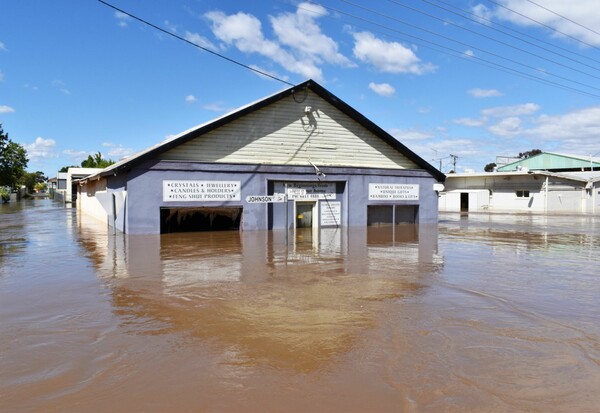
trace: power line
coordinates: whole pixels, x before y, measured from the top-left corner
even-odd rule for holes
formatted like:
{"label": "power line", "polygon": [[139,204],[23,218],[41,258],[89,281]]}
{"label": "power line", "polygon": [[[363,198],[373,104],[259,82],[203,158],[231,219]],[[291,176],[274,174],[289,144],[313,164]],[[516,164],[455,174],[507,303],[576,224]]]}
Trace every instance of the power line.
{"label": "power line", "polygon": [[[600,98],[600,95],[578,89],[559,83],[535,76],[513,68],[475,56],[466,56],[464,52],[421,38],[381,24],[339,9],[317,3],[311,0],[306,0],[308,3],[317,4],[326,9],[335,13],[351,17],[385,29],[418,40],[417,42],[411,41],[422,46],[422,42],[444,49],[440,50],[430,46],[423,46],[433,50],[453,56],[462,58],[507,73],[511,74],[541,83],[595,98]],[[418,29],[455,42],[460,43],[461,42],[402,21],[374,11],[373,12]],[[328,16],[323,14],[298,6],[302,9],[323,16]],[[585,85],[586,87],[594,88],[593,86]]]}
{"label": "power line", "polygon": [[[548,75],[592,89],[600,90],[600,88],[562,76],[553,73],[546,70],[540,69],[511,58],[505,57],[495,53],[450,37],[388,15],[352,2],[348,0],[338,0],[340,1],[379,16],[433,35],[456,43],[469,48],[474,49],[493,56],[527,68],[545,75]],[[429,43],[433,43],[423,39],[371,21],[361,17],[356,16],[341,10],[322,5],[320,6],[338,13],[349,15],[355,18],[369,22],[369,23],[384,27],[389,30],[395,31],[403,34],[407,36],[416,38]],[[470,58],[475,58],[491,64],[496,65],[515,72],[523,74],[523,72],[484,59],[473,57]],[[565,65],[558,63],[560,65],[595,78],[600,80],[600,77],[577,70]],[[449,49],[456,53],[463,53],[452,49],[445,46],[434,43],[437,46]],[[387,0],[410,9],[411,7],[402,5],[393,0]],[[529,52],[523,49],[515,48],[528,54]],[[434,16],[437,19],[447,23],[447,21]],[[318,4],[311,0],[306,0],[311,3]],[[553,60],[545,59],[551,62],[555,63]],[[497,41],[506,45],[511,46],[503,42]],[[427,15],[425,12],[417,11]],[[490,36],[481,35],[488,38]],[[548,82],[545,78],[543,82]],[[593,97],[598,95],[591,94]],[[570,87],[562,85],[564,87]]]}
{"label": "power line", "polygon": [[539,7],[555,15],[576,25],[600,36],[600,32],[597,31],[579,23],[569,18],[550,9],[542,5],[531,0],[524,0]]}
{"label": "power line", "polygon": [[159,31],[191,45],[225,60],[264,76],[291,86],[295,86],[294,84],[270,74],[249,66],[245,64],[223,55],[188,40],[172,32],[158,26],[132,14],[109,3],[103,0],[97,0],[101,3],[142,23]]}
{"label": "power line", "polygon": [[[439,21],[445,24],[451,25],[460,29],[503,45],[504,46],[523,52],[549,62],[594,78],[600,79],[600,77],[590,74],[586,72],[537,54],[531,52],[501,40],[496,39],[492,37],[457,24],[453,22],[404,4],[394,0],[386,0],[401,7],[402,7],[413,11]],[[347,0],[339,0],[357,7],[361,7]],[[491,52],[486,52],[491,54]]]}
{"label": "power line", "polygon": [[501,27],[517,34],[566,52],[595,62],[600,64],[600,60],[595,59],[538,38],[496,22],[472,12],[460,8],[448,3],[443,0],[434,0],[451,8],[475,17],[472,18],[434,3],[429,0],[421,0],[421,1],[448,12],[505,35],[548,52],[572,61],[595,70],[600,70],[597,65],[594,66],[552,50],[530,41],[524,39],[493,26]]}
{"label": "power line", "polygon": [[580,43],[596,49],[600,49],[596,46],[586,42],[568,34],[561,31],[551,26],[539,21],[506,6],[505,6],[498,2],[493,0],[487,0],[487,1],[507,10],[524,18],[549,29],[555,32],[567,37]]}

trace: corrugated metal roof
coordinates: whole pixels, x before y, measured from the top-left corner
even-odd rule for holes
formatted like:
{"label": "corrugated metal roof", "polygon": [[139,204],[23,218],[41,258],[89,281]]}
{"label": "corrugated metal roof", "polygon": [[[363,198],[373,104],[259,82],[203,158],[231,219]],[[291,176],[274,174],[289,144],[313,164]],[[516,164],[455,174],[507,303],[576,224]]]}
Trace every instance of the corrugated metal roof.
{"label": "corrugated metal roof", "polygon": [[589,157],[587,158],[576,155],[570,155],[547,152],[543,152],[543,153],[498,167],[497,170],[501,172],[515,171],[520,169],[539,170],[549,170],[553,171],[566,170],[582,169],[591,167],[600,169],[600,163],[597,159]]}

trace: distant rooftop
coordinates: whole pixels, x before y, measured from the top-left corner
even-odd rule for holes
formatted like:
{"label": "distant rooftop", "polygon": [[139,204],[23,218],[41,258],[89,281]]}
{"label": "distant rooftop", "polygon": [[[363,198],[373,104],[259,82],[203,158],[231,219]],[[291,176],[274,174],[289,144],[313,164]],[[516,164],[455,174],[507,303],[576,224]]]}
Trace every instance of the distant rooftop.
{"label": "distant rooftop", "polygon": [[[600,170],[600,158],[585,157],[578,155],[563,154],[548,152],[541,152],[543,153],[522,159],[518,159],[508,163],[502,164],[497,163],[497,172],[505,172],[525,170],[539,171],[562,172],[589,171]],[[509,157],[504,158],[509,159]]]}

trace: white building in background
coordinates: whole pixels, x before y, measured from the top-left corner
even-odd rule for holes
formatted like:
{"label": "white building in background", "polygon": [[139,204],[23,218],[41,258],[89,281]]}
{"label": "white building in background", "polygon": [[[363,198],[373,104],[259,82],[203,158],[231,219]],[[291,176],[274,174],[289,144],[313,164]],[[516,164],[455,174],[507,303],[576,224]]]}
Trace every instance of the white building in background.
{"label": "white building in background", "polygon": [[102,170],[102,168],[83,168],[71,167],[65,172],[57,172],[56,187],[54,194],[54,199],[66,203],[75,203],[77,195],[77,186],[73,184],[73,181],[84,178],[92,174],[94,174]]}
{"label": "white building in background", "polygon": [[439,195],[439,210],[449,212],[456,211],[473,212],[554,213],[577,213],[600,214],[600,164],[595,159],[550,153],[544,153],[499,167],[497,172],[448,174],[444,183],[445,189]]}

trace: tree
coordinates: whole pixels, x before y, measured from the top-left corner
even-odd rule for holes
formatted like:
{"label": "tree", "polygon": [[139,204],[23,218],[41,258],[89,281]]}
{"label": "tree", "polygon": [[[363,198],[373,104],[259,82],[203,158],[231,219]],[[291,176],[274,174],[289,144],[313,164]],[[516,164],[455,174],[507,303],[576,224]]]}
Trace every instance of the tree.
{"label": "tree", "polygon": [[79,166],[74,165],[70,165],[68,166],[64,166],[58,171],[59,173],[68,172],[68,169],[71,168],[76,168]]}
{"label": "tree", "polygon": [[496,163],[487,163],[489,164],[485,165],[484,170],[486,172],[493,172],[497,165]]}
{"label": "tree", "polygon": [[97,153],[93,155],[89,155],[88,158],[81,163],[81,167],[90,168],[105,168],[115,163],[115,161],[109,159],[107,160],[103,158],[101,152],[97,152]]}
{"label": "tree", "polygon": [[38,185],[47,181],[47,178],[42,171],[37,171],[35,172],[24,172],[19,182],[20,184],[25,186],[29,193],[33,192]]}
{"label": "tree", "polygon": [[539,154],[543,153],[543,151],[539,149],[532,149],[532,150],[520,153],[519,152],[518,158],[523,159],[525,159]]}
{"label": "tree", "polygon": [[36,184],[35,183],[34,190],[37,192],[43,192],[47,191],[47,183],[45,182],[40,182]]}
{"label": "tree", "polygon": [[0,186],[7,186],[15,189],[20,179],[25,172],[27,166],[28,160],[26,151],[23,146],[10,140],[8,134],[4,132],[1,123],[0,126]]}

